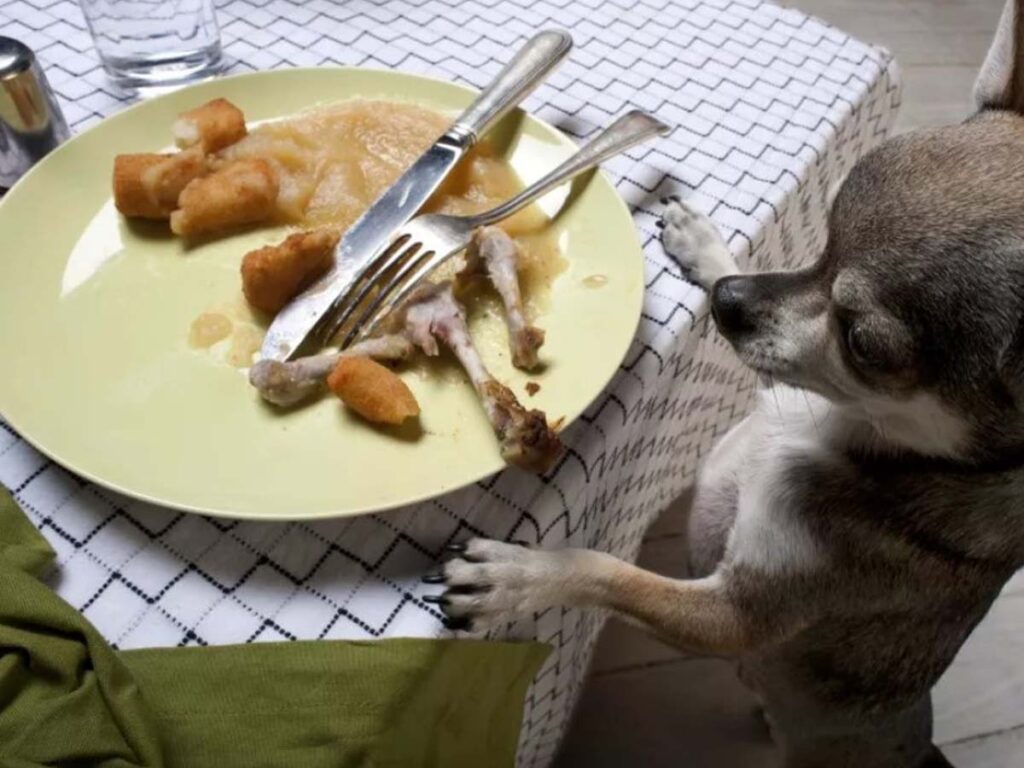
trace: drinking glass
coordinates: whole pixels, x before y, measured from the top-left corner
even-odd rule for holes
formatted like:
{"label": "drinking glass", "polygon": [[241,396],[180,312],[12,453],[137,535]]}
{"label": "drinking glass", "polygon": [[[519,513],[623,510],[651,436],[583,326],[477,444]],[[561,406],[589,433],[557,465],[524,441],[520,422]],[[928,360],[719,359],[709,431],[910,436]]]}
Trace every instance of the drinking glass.
{"label": "drinking glass", "polygon": [[125,90],[145,93],[149,89],[164,90],[214,75],[220,67],[222,53],[213,0],[80,0],[80,4],[104,68],[115,85]]}

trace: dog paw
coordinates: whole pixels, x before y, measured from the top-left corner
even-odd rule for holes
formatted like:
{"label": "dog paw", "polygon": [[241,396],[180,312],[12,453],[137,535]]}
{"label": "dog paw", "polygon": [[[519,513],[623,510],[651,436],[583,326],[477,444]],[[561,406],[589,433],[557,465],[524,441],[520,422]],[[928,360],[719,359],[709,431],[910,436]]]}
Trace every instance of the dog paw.
{"label": "dog paw", "polygon": [[681,201],[676,196],[662,200],[666,203],[662,221],[662,243],[665,250],[687,270],[692,281],[709,292],[716,281],[722,277],[738,273],[738,269],[727,245],[718,230],[709,218]]}
{"label": "dog paw", "polygon": [[437,604],[445,615],[444,624],[449,629],[471,631],[481,629],[500,621],[509,621],[546,609],[557,602],[559,584],[564,582],[561,553],[529,549],[523,546],[490,540],[475,538],[465,543],[448,548],[459,556],[447,562],[436,572],[423,577],[426,583],[445,584],[446,590],[441,595],[424,597],[425,602]]}

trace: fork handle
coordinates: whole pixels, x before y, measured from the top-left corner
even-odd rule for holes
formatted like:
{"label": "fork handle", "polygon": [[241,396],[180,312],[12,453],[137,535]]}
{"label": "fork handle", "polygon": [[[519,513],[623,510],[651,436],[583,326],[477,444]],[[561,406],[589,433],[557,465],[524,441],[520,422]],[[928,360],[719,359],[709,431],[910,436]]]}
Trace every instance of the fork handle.
{"label": "fork handle", "polygon": [[465,146],[474,144],[487,129],[516,106],[530,92],[540,84],[548,73],[567,55],[572,46],[572,39],[569,34],[558,30],[548,30],[535,35],[526,44],[501,71],[494,80],[460,116],[449,131]]}
{"label": "fork handle", "polygon": [[658,135],[665,135],[671,131],[670,127],[653,116],[640,110],[633,110],[618,118],[595,138],[582,147],[578,152],[545,176],[502,204],[473,218],[481,226],[488,225],[507,218],[551,190],[632,146]]}

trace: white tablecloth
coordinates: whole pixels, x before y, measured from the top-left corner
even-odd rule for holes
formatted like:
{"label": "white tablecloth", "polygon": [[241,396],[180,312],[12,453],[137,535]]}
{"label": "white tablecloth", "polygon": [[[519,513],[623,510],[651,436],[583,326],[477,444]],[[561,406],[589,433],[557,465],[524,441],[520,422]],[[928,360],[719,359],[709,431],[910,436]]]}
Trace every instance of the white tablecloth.
{"label": "white tablecloth", "polygon": [[[828,192],[858,158],[884,137],[895,116],[900,90],[887,55],[798,12],[757,0],[262,0],[221,0],[218,11],[230,71],[338,64],[392,68],[441,76],[479,87],[487,83],[516,47],[541,27],[568,28],[577,43],[571,57],[525,105],[575,138],[584,138],[630,107],[645,108],[677,127],[671,137],[637,148],[607,164],[606,170],[631,208],[646,257],[646,303],[638,333],[615,379],[564,436],[569,449],[564,461],[544,478],[511,470],[435,500],[385,514],[313,524],[234,523],[155,508],[84,482],[42,457],[0,421],[0,476],[59,554],[51,585],[120,648],[312,638],[373,638],[442,635],[438,611],[422,601],[421,575],[437,561],[443,544],[475,534],[540,543],[543,547],[585,546],[634,559],[648,524],[689,482],[708,446],[749,407],[754,383],[708,326],[705,293],[692,286],[659,244],[656,226],[662,195],[677,194],[711,215],[741,261],[762,268],[791,266],[817,253],[823,245]],[[36,50],[73,128],[80,130],[124,106],[100,70],[78,6],[69,0],[0,0],[0,34],[20,38]],[[542,767],[550,762],[585,673],[600,617],[553,609],[501,633],[510,637],[536,637],[556,647],[528,696],[519,764]]]}

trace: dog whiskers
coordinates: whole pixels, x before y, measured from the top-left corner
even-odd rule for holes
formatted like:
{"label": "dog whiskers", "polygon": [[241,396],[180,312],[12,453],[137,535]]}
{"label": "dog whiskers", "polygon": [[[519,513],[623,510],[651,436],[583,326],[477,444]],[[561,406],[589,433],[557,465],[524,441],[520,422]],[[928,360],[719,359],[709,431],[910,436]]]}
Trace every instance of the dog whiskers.
{"label": "dog whiskers", "polygon": [[880,439],[881,443],[885,444],[889,442],[889,436],[887,435],[884,420],[879,418],[873,418],[869,417],[869,422]]}
{"label": "dog whiskers", "polygon": [[783,414],[775,386],[774,378],[772,374],[766,374],[767,378],[768,378],[769,388],[772,394],[773,399],[775,403],[777,412],[780,422],[783,421]]}
{"label": "dog whiskers", "polygon": [[814,426],[817,436],[821,439],[821,433],[818,422],[815,417],[813,408],[807,395],[806,390],[800,388],[801,394],[807,406],[809,415]]}

